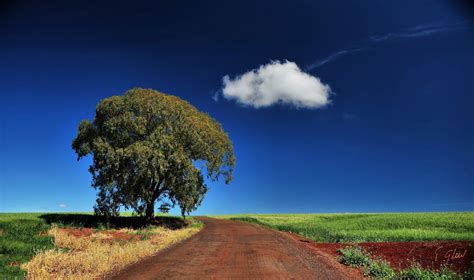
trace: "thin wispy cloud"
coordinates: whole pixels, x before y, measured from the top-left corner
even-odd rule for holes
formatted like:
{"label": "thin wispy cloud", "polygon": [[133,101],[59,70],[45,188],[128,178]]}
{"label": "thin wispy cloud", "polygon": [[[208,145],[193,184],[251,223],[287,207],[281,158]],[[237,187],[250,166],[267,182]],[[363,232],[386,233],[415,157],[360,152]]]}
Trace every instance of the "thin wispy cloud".
{"label": "thin wispy cloud", "polygon": [[342,50],[332,54],[325,58],[321,60],[319,60],[313,63],[306,68],[306,70],[311,70],[319,67],[342,56],[365,50],[367,48],[362,47],[360,48],[355,48]]}
{"label": "thin wispy cloud", "polygon": [[444,32],[461,30],[465,30],[470,28],[469,22],[461,22],[453,24],[428,24],[420,25],[410,29],[403,31],[405,32],[394,33],[390,33],[379,36],[372,36],[369,40],[373,42],[381,42],[386,41],[391,39],[402,38],[412,38],[428,36],[435,34]]}
{"label": "thin wispy cloud", "polygon": [[348,55],[366,50],[376,45],[389,40],[406,39],[429,36],[440,33],[471,29],[472,27],[472,23],[468,21],[464,21],[451,24],[434,23],[419,25],[409,29],[400,32],[396,32],[372,36],[362,44],[360,46],[348,48],[335,52],[324,58],[316,61],[307,66],[304,70],[308,71],[313,70],[339,58]]}

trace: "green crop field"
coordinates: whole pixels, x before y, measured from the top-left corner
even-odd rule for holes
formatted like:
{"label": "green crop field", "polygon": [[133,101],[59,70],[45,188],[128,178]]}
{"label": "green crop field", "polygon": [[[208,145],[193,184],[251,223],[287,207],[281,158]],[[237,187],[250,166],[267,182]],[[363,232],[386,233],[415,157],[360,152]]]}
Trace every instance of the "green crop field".
{"label": "green crop field", "polygon": [[292,232],[316,241],[327,242],[343,242],[420,241],[447,240],[474,240],[474,212],[452,212],[450,213],[394,213],[372,214],[251,214],[216,216],[215,217],[244,221],[258,224],[279,230]]}

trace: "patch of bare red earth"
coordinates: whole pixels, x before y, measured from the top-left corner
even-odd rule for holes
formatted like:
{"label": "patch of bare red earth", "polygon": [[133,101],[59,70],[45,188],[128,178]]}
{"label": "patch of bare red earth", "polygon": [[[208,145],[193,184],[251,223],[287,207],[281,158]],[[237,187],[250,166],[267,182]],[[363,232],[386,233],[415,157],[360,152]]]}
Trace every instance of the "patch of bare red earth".
{"label": "patch of bare red earth", "polygon": [[389,262],[392,267],[398,271],[410,267],[414,262],[425,268],[434,269],[439,269],[443,266],[449,267],[458,273],[462,273],[468,270],[474,260],[474,241],[444,241],[422,242],[376,242],[354,243],[318,243],[307,240],[296,235],[290,234],[292,238],[304,241],[307,245],[315,250],[324,252],[331,255],[336,258],[340,255],[337,252],[338,249],[356,245],[362,248],[376,258],[381,258]]}
{"label": "patch of bare red earth", "polygon": [[77,238],[84,237],[89,237],[95,233],[99,233],[104,234],[108,236],[110,240],[123,241],[137,240],[141,237],[140,236],[136,234],[132,234],[124,232],[122,232],[114,230],[106,230],[100,231],[90,228],[61,228],[60,231]]}

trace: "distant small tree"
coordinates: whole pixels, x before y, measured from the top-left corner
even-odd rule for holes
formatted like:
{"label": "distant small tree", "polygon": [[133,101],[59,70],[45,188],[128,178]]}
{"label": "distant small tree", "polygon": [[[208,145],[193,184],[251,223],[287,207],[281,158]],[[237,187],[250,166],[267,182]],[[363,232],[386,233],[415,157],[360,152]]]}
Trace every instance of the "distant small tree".
{"label": "distant small tree", "polygon": [[102,100],[97,106],[94,121],[85,120],[80,123],[77,135],[72,144],[79,160],[91,154],[93,162],[89,169],[93,179],[92,186],[98,190],[95,213],[108,216],[116,216],[121,206],[133,210],[137,213],[146,217],[149,222],[153,219],[155,202],[166,199],[180,206],[183,217],[198,207],[202,201],[207,190],[203,175],[204,170],[211,182],[222,176],[227,184],[231,181],[235,159],[231,140],[218,122],[180,98],[148,89],[135,88],[126,92],[123,96],[115,96]]}
{"label": "distant small tree", "polygon": [[171,208],[171,204],[170,206],[169,204],[165,202],[166,203],[161,204],[158,209],[160,212],[165,213],[169,213],[169,212]]}

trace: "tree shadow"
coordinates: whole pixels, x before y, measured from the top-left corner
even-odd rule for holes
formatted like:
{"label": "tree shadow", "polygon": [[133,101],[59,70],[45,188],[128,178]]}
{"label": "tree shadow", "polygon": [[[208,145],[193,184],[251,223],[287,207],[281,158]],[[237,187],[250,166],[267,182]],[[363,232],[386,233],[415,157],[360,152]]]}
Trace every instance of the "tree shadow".
{"label": "tree shadow", "polygon": [[107,220],[104,216],[100,216],[89,214],[44,214],[39,217],[49,224],[55,223],[66,226],[95,228],[100,227],[120,229],[121,228],[130,228],[137,229],[146,227],[151,225],[154,226],[161,226],[173,230],[185,227],[188,224],[179,217],[165,216],[158,216],[150,223],[146,222],[145,217],[133,216],[125,216],[111,217]]}

